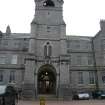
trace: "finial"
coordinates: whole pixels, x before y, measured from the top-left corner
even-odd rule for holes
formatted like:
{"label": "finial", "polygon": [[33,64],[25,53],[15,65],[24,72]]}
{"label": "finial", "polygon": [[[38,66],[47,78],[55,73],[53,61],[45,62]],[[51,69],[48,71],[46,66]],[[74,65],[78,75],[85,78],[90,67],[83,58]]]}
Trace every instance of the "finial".
{"label": "finial", "polygon": [[3,34],[2,31],[0,31],[0,37],[1,39]]}
{"label": "finial", "polygon": [[6,29],[6,35],[10,35],[11,34],[11,30],[9,24]]}

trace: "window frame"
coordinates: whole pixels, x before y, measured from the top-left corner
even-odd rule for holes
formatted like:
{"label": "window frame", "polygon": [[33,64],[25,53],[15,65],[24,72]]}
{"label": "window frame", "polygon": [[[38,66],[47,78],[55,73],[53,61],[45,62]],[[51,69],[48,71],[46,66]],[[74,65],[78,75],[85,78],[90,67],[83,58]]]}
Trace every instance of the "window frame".
{"label": "window frame", "polygon": [[78,72],[78,84],[84,84],[83,72]]}
{"label": "window frame", "polygon": [[95,75],[94,71],[90,71],[89,74],[89,84],[95,84]]}
{"label": "window frame", "polygon": [[16,74],[14,70],[12,70],[11,72],[10,70],[10,75],[9,80],[10,84],[11,82],[15,82],[15,78],[16,80],[15,75]]}

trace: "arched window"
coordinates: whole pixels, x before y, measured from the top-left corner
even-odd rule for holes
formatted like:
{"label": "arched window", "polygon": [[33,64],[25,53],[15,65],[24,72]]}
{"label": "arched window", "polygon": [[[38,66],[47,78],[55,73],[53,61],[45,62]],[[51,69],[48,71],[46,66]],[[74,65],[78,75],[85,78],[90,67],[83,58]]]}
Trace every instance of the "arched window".
{"label": "arched window", "polygon": [[45,58],[50,58],[52,54],[52,47],[48,41],[44,47],[44,54]]}

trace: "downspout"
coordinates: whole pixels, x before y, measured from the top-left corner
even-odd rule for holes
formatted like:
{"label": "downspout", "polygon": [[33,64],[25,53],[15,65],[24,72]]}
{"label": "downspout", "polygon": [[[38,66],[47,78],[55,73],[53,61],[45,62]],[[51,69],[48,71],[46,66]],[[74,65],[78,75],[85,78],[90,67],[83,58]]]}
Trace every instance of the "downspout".
{"label": "downspout", "polygon": [[95,79],[96,89],[98,92],[99,88],[98,77],[98,73],[96,60],[95,50],[94,43],[93,39],[94,41],[94,39],[92,37],[92,46],[93,58],[94,62],[95,74]]}

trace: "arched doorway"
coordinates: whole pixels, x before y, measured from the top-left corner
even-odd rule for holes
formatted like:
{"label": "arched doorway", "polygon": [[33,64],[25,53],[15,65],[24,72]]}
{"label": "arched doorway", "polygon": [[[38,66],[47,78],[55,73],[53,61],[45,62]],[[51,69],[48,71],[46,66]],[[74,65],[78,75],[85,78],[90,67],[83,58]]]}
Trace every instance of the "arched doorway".
{"label": "arched doorway", "polygon": [[55,68],[53,66],[49,65],[45,65],[43,66],[39,69],[38,76],[38,83],[37,81],[38,85],[38,94],[55,94],[56,92],[56,75]]}

